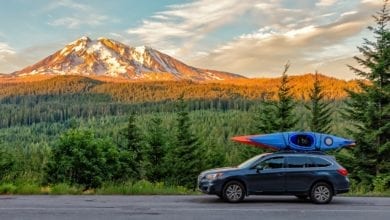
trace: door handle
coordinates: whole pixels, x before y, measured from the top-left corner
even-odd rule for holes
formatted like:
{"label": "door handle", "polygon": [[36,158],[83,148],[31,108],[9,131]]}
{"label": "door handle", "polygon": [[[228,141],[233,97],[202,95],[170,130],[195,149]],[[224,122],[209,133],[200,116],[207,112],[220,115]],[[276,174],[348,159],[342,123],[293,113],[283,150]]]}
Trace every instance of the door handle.
{"label": "door handle", "polygon": [[284,176],[286,174],[284,173],[279,173],[276,175],[280,176]]}

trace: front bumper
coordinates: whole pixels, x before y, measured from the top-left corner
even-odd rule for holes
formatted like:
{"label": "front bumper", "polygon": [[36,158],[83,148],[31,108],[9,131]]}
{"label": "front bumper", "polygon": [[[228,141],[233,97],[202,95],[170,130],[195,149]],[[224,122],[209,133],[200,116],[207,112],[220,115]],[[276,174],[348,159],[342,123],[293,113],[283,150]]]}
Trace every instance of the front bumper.
{"label": "front bumper", "polygon": [[198,181],[198,190],[206,194],[221,194],[222,192],[222,188],[223,184],[221,180],[208,180],[204,178]]}

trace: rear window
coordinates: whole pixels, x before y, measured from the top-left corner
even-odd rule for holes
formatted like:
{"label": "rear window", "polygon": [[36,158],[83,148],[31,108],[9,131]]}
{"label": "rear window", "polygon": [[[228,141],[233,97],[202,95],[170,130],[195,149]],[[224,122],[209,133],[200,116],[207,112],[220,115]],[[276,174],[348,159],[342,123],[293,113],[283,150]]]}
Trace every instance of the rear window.
{"label": "rear window", "polygon": [[328,161],[324,159],[316,157],[312,157],[314,158],[311,158],[313,165],[313,166],[318,167],[327,167],[331,165],[332,164]]}
{"label": "rear window", "polygon": [[311,165],[312,163],[309,158],[305,157],[295,156],[291,157],[287,157],[287,168],[301,168],[310,167],[310,163]]}

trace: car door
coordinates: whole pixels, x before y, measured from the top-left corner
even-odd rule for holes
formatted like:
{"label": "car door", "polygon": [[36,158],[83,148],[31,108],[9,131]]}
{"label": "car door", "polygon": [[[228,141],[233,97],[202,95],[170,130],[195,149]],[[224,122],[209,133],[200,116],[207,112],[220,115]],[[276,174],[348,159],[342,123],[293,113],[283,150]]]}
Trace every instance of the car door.
{"label": "car door", "polygon": [[262,161],[258,164],[252,168],[251,173],[247,175],[248,186],[250,191],[256,193],[267,193],[267,192],[271,193],[284,192],[285,190],[285,184],[284,161],[284,156],[277,156],[275,157],[269,158]]}
{"label": "car door", "polygon": [[286,157],[286,165],[285,169],[286,181],[286,191],[291,192],[305,192],[309,190],[311,184],[315,174],[314,169],[309,165],[313,163],[311,161],[308,157],[302,156],[296,156],[292,155]]}

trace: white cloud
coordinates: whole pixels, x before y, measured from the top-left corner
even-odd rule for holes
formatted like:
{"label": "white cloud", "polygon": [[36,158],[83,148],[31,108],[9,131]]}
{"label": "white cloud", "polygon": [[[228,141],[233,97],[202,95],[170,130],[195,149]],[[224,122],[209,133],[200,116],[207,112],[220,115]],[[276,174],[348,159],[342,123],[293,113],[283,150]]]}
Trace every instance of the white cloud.
{"label": "white cloud", "polygon": [[378,0],[361,0],[361,3],[365,4],[369,4],[378,5],[376,6],[381,5],[382,5],[384,1]]}
{"label": "white cloud", "polygon": [[64,8],[71,9],[71,13],[64,17],[52,18],[56,16],[51,13],[49,17],[53,20],[46,23],[52,26],[61,26],[65,27],[69,29],[74,29],[79,28],[83,26],[98,26],[103,24],[108,21],[113,22],[118,22],[118,19],[110,19],[107,15],[103,15],[95,9],[88,5],[79,3],[72,0],[60,0],[52,3],[48,5],[45,9],[47,11],[51,11],[57,9],[62,9]]}
{"label": "white cloud", "polygon": [[6,43],[4,42],[0,42],[0,73],[7,73],[11,71],[12,71],[15,66],[15,60],[17,63],[17,60],[13,59],[16,57],[16,53],[15,49],[10,46]]}
{"label": "white cloud", "polygon": [[[132,28],[127,31],[128,34],[138,37],[146,44],[164,48],[164,51],[176,51],[176,54],[170,55],[189,55],[192,51],[194,45],[202,39],[209,33],[235,20],[244,13],[253,8],[253,2],[248,1],[234,0],[215,1],[213,0],[202,0],[189,3],[168,6],[167,10],[156,13],[149,18],[143,21],[140,27]],[[181,50],[175,50],[175,48],[179,47]]]}
{"label": "white cloud", "polygon": [[345,12],[340,15],[340,17],[342,17],[356,14],[359,12],[356,11],[347,11],[349,12]]}
{"label": "white cloud", "polygon": [[97,26],[100,25],[109,20],[110,19],[106,16],[102,15],[89,15],[86,17],[75,15],[77,16],[69,17],[64,17],[53,20],[55,21],[48,22],[49,25],[54,26],[63,26],[72,29],[81,27],[83,25],[93,26]]}
{"label": "white cloud", "polygon": [[6,43],[4,42],[0,42],[0,60],[2,60],[6,57],[4,56],[15,54],[15,50]]}
{"label": "white cloud", "polygon": [[337,1],[338,0],[321,0],[315,4],[318,6],[324,6],[326,7],[334,5]]}
{"label": "white cloud", "polygon": [[83,4],[76,2],[72,0],[57,0],[48,5],[45,9],[47,10],[51,10],[59,8],[66,8],[78,10],[87,11],[91,9],[91,7],[85,4]]}
{"label": "white cloud", "polygon": [[[283,23],[281,19],[277,20],[271,17],[267,26],[260,28],[256,31],[248,34],[243,34],[235,39],[219,46],[212,51],[199,58],[192,60],[190,64],[201,67],[213,69],[218,69],[238,73],[252,77],[271,76],[279,76],[282,70],[284,63],[289,60],[292,64],[289,72],[292,74],[300,74],[309,72],[313,72],[317,69],[327,74],[343,78],[354,78],[354,76],[345,65],[351,63],[353,55],[357,54],[356,46],[360,44],[352,44],[351,41],[356,43],[359,42],[356,38],[369,25],[371,21],[370,17],[377,8],[366,4],[360,4],[353,10],[349,10],[345,12],[333,12],[339,15],[329,20],[333,15],[326,13],[319,13],[319,11],[305,12],[305,15],[313,19],[308,23],[304,22],[297,22],[292,26],[289,22]],[[275,10],[266,9],[263,14],[274,13],[281,17],[287,16],[277,5]],[[297,11],[294,17],[297,18],[302,17]],[[327,15],[324,20],[323,14]]]}

